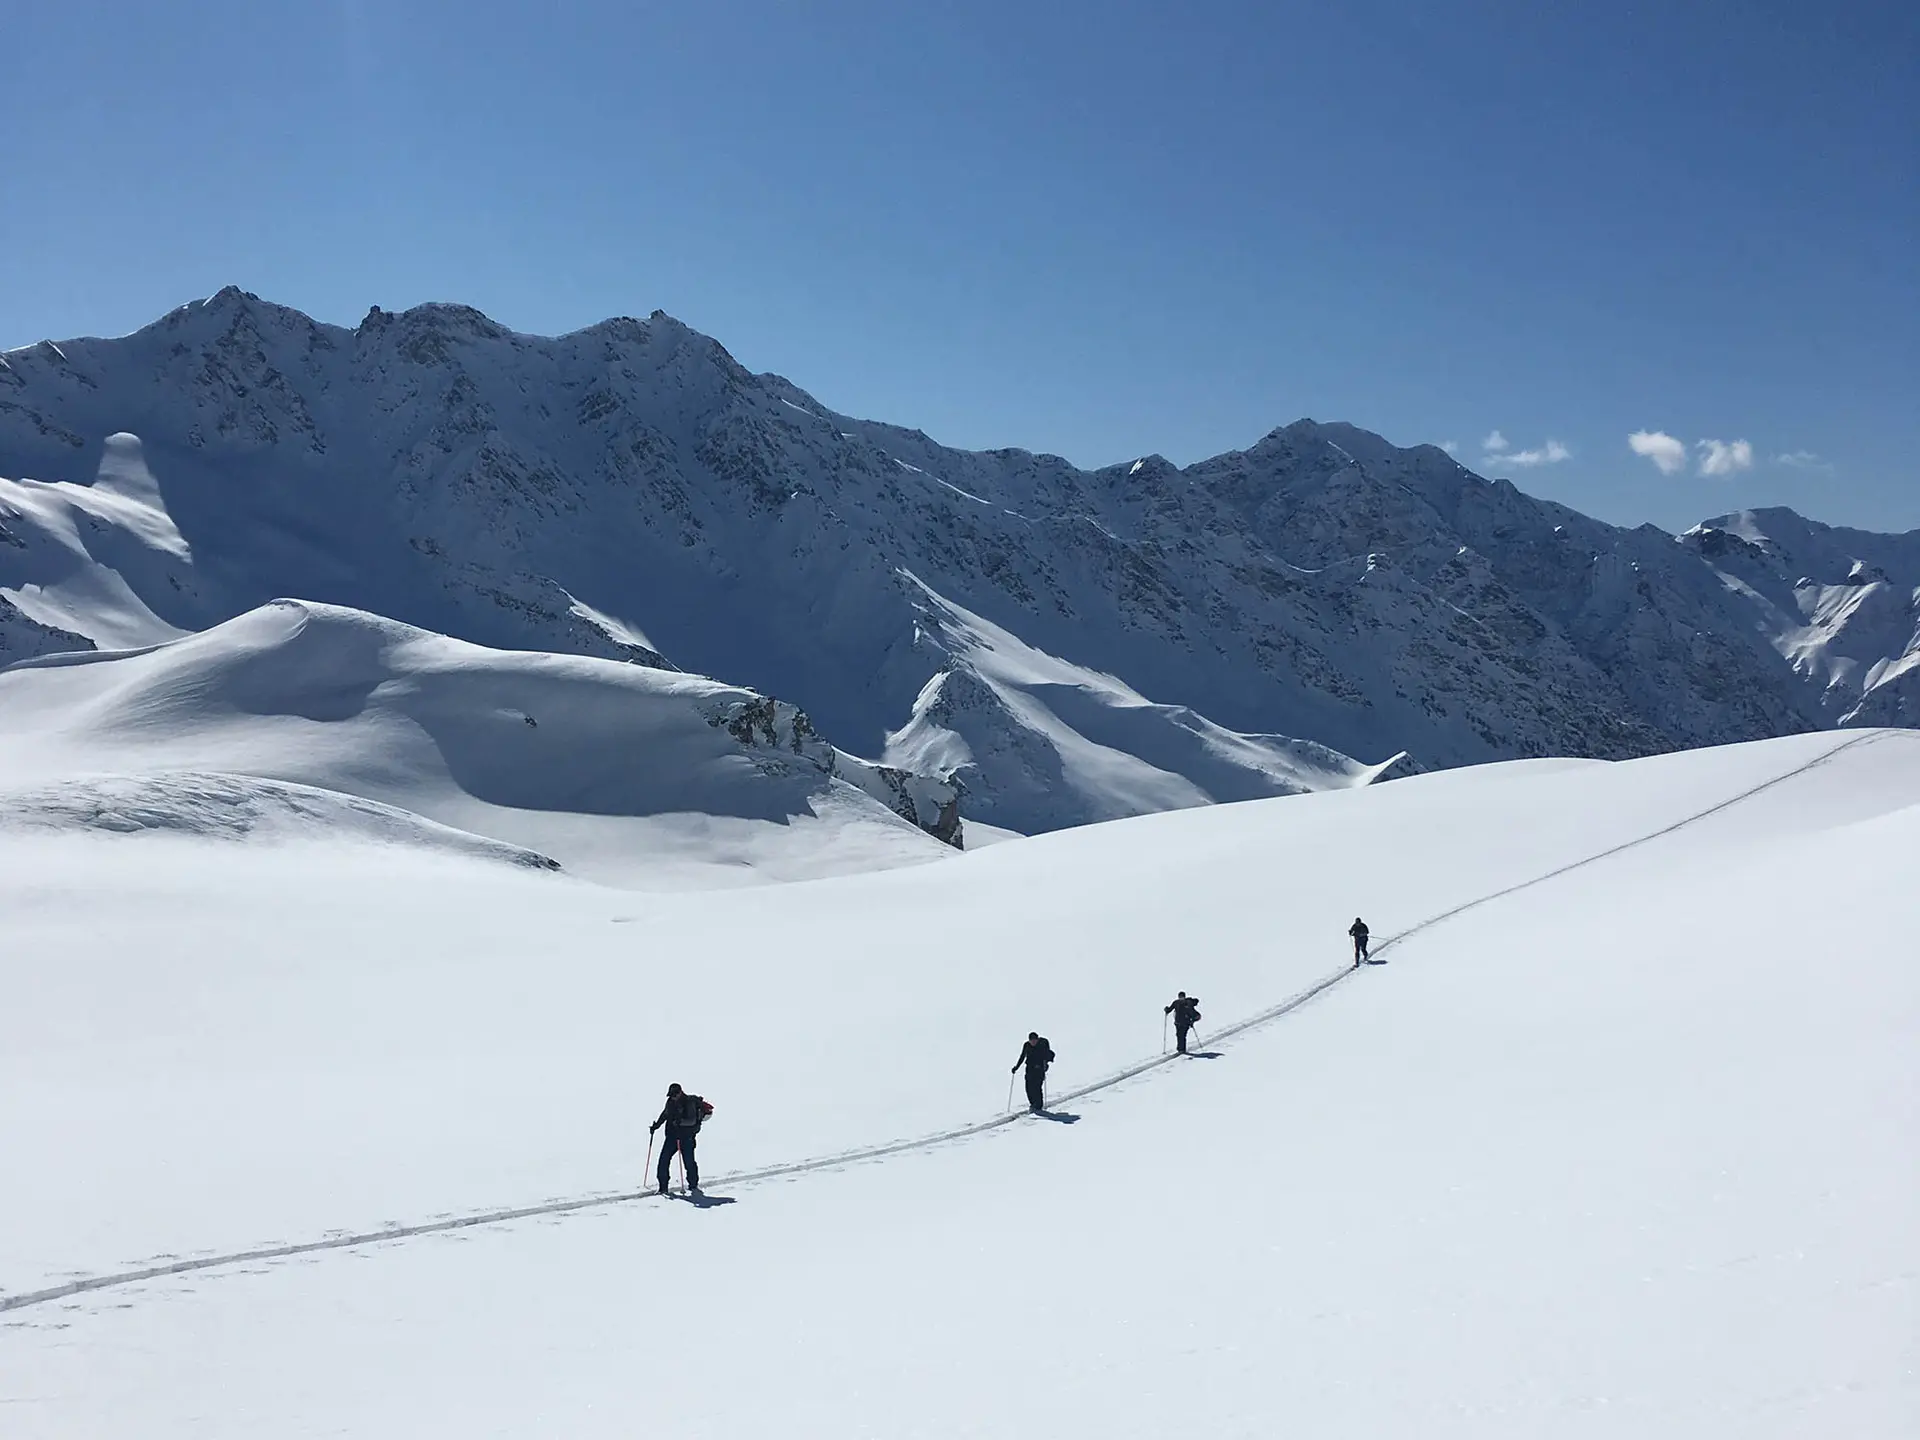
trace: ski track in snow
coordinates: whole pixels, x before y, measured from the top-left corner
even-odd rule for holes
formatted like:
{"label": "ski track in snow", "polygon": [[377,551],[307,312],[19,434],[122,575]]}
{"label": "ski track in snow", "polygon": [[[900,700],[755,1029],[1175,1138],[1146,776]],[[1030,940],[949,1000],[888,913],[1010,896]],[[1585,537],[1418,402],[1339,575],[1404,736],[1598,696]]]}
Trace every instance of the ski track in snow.
{"label": "ski track in snow", "polygon": [[[224,1254],[194,1257],[110,1274],[79,1277],[57,1286],[9,1295],[0,1292],[0,1313],[94,1292],[189,1273],[373,1245],[544,1216],[556,1216],[655,1197],[659,1192],[643,1188],[492,1210],[410,1225],[394,1224],[377,1231],[328,1235],[321,1239],[266,1246]],[[1817,757],[1662,828],[1436,914],[1382,941],[1369,952],[1374,958],[1405,941],[1464,914],[1661,839],[1717,815],[1825,765],[1855,747],[1886,739],[1888,733],[1873,733],[1846,740]],[[1015,1124],[1030,1112],[1019,1110],[926,1135],[723,1175],[702,1190],[715,1193],[781,1178],[834,1169],[958,1142]],[[1349,965],[1269,1008],[1206,1034],[1206,1044],[1215,1045],[1248,1033],[1295,1012],[1358,972],[1361,966]],[[1177,1051],[1152,1057],[1050,1099],[1049,1105],[1064,1104],[1102,1092],[1181,1059]]]}

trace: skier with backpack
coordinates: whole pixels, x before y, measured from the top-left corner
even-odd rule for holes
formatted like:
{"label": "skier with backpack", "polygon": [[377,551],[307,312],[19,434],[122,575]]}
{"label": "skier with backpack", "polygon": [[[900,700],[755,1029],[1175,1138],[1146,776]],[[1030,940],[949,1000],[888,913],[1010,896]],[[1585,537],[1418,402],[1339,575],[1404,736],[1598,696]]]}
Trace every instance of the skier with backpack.
{"label": "skier with backpack", "polygon": [[1173,1001],[1163,1008],[1163,1014],[1170,1013],[1173,1017],[1178,1053],[1187,1053],[1189,1031],[1196,1026],[1200,1018],[1197,998],[1189,996],[1182,990]]}
{"label": "skier with backpack", "polygon": [[1037,1033],[1031,1031],[1012,1070],[1017,1072],[1023,1065],[1026,1069],[1025,1087],[1031,1113],[1044,1112],[1044,1092],[1047,1069],[1056,1057],[1048,1041]]}
{"label": "skier with backpack", "polygon": [[657,1169],[659,1193],[664,1195],[668,1192],[671,1159],[677,1153],[681,1156],[688,1192],[698,1193],[699,1175],[695,1152],[695,1141],[702,1122],[713,1114],[714,1107],[700,1096],[688,1093],[677,1083],[669,1085],[663,1110],[648,1128],[650,1136],[664,1126],[666,1138]]}
{"label": "skier with backpack", "polygon": [[1363,919],[1357,917],[1348,932],[1353,941],[1354,949],[1354,965],[1369,963],[1368,951],[1370,931]]}

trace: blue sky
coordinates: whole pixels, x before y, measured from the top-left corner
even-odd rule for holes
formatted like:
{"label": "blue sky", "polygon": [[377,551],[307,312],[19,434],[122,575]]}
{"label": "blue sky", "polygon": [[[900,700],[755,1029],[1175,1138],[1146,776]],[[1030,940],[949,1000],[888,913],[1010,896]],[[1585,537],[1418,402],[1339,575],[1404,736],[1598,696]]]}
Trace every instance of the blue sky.
{"label": "blue sky", "polygon": [[1689,0],[1639,7],[1377,0],[1340,4],[776,4],[323,0],[299,7],[224,0],[66,0],[14,7],[1,66],[9,112],[1,177],[0,345],[131,329],[229,282],[341,324],[428,299],[463,300],[522,330],[551,332],[662,307],[844,411],[921,427],[947,444],[1027,446],[1095,465],[1156,450],[1185,463],[1302,416],[1354,421],[1400,442],[1456,442],[1462,462],[1613,520],[1678,526],[1737,505],[1784,503],[1838,523],[1920,528],[1920,6]]}

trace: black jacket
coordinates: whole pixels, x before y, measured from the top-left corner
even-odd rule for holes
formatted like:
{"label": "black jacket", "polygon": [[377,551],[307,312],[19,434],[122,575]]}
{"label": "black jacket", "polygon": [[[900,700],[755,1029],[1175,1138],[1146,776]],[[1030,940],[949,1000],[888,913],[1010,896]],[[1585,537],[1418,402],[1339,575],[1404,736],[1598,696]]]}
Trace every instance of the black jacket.
{"label": "black jacket", "polygon": [[678,1096],[669,1096],[660,1114],[650,1127],[650,1131],[665,1126],[672,1130],[696,1132],[711,1110],[702,1097],[689,1093],[684,1093]]}
{"label": "black jacket", "polygon": [[1370,933],[1368,926],[1363,921],[1357,920],[1348,932],[1351,937],[1361,940],[1367,939]]}
{"label": "black jacket", "polygon": [[1170,1003],[1164,1008],[1164,1012],[1173,1014],[1176,1025],[1183,1029],[1191,1029],[1199,1020],[1199,1004],[1197,997],[1187,996]]}
{"label": "black jacket", "polygon": [[1025,1043],[1013,1069],[1017,1070],[1023,1066],[1043,1072],[1056,1058],[1047,1040],[1042,1037]]}

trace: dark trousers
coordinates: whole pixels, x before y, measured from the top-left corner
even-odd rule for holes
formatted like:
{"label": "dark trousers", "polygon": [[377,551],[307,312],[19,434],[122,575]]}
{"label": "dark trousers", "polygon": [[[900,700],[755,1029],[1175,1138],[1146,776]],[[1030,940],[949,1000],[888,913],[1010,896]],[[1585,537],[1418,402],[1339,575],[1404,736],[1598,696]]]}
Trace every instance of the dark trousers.
{"label": "dark trousers", "polygon": [[1353,936],[1355,962],[1360,963],[1368,960],[1368,951],[1369,937],[1365,936]]}
{"label": "dark trousers", "polygon": [[1044,1091],[1046,1072],[1044,1068],[1030,1065],[1026,1068],[1025,1087],[1031,1111],[1040,1111],[1044,1109]]}
{"label": "dark trousers", "polygon": [[1176,1024],[1175,1029],[1178,1052],[1183,1054],[1187,1052],[1188,1035],[1190,1027]]}
{"label": "dark trousers", "polygon": [[687,1183],[690,1188],[697,1188],[699,1172],[695,1154],[696,1132],[679,1130],[670,1126],[665,1131],[666,1140],[657,1166],[657,1176],[660,1190],[666,1191],[670,1176],[670,1162],[676,1151],[682,1156]]}

